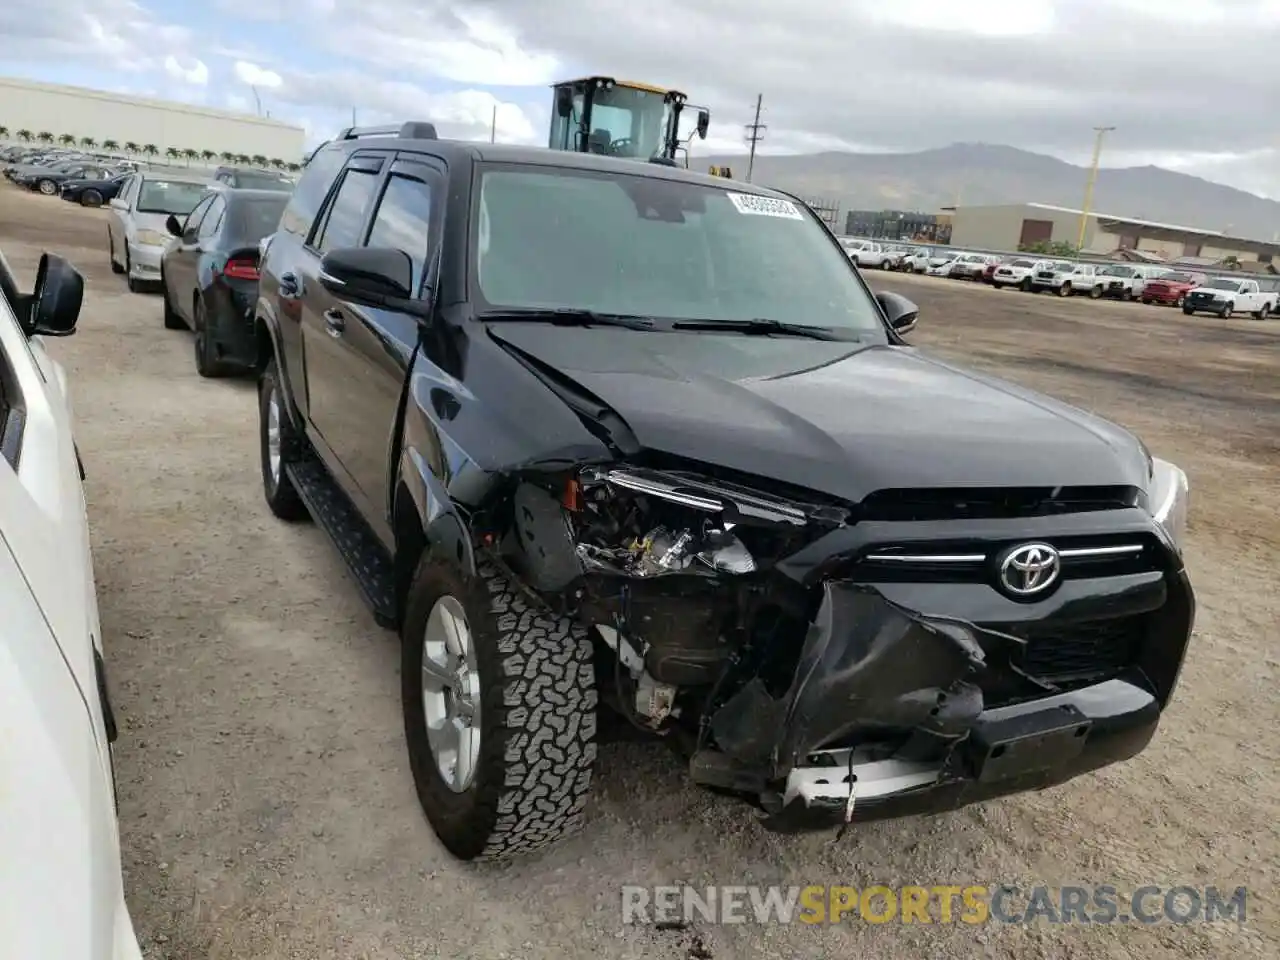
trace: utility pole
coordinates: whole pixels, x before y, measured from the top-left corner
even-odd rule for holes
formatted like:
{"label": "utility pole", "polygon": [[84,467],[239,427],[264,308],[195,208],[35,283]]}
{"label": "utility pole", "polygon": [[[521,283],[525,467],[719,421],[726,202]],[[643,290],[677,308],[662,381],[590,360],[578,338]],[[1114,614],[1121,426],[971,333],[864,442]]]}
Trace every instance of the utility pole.
{"label": "utility pole", "polygon": [[762,103],[762,94],[758,94],[753,123],[745,125],[745,138],[750,148],[746,182],[751,182],[757,143],[762,140],[767,125],[760,122]]}
{"label": "utility pole", "polygon": [[490,140],[491,144],[496,142],[496,128],[497,106],[496,101],[492,108],[491,129],[491,138]]}
{"label": "utility pole", "polygon": [[1094,150],[1080,217],[1077,244],[1077,252],[1083,251],[1085,241],[1087,221],[1092,203],[1094,190],[1098,173],[1103,140],[1106,133],[1115,130],[1115,126],[1102,126],[1094,128],[1096,135]]}
{"label": "utility pole", "polygon": [[256,107],[256,115],[261,117],[263,112],[260,96],[255,85],[250,84],[250,88],[254,98]]}

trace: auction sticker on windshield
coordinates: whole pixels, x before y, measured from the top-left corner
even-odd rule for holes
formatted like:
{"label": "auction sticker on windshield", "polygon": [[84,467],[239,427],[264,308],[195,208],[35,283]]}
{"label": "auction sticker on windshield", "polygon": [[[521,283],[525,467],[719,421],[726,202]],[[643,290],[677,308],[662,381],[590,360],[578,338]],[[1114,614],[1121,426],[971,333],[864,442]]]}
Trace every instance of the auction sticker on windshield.
{"label": "auction sticker on windshield", "polygon": [[749,195],[729,192],[727,195],[739,213],[744,214],[768,216],[799,220],[804,220],[803,215],[793,203],[789,201],[756,195]]}

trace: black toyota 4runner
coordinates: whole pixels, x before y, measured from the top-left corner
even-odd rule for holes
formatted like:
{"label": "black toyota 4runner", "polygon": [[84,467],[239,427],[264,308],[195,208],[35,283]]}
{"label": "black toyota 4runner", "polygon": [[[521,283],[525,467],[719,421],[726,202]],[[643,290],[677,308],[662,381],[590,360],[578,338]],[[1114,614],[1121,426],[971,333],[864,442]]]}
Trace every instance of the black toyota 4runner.
{"label": "black toyota 4runner", "polygon": [[264,255],[258,304],[262,475],[269,509],[285,520],[313,517],[330,533],[380,621],[402,635],[403,711],[411,770],[429,823],[459,858],[497,858],[541,847],[581,822],[602,720],[664,738],[682,754],[693,782],[750,800],[777,831],[928,812],[1060,782],[1143,750],[1173,692],[1192,630],[1194,600],[1181,557],[1187,478],[1123,429],[1078,409],[930,357],[903,342],[916,308],[899,295],[873,294],[832,235],[804,205],[778,192],[641,161],[438,140],[429,124],[348,133],[314,154]]}

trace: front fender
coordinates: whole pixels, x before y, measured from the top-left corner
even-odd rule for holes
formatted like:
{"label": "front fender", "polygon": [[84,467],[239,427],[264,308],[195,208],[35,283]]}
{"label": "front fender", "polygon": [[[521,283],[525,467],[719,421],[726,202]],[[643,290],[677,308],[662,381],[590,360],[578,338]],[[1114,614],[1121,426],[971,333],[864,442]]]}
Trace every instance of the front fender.
{"label": "front fender", "polygon": [[[410,521],[416,521],[416,530],[421,532],[421,547],[423,552],[428,551],[453,564],[470,577],[476,570],[473,543],[469,524],[459,511],[440,479],[429,469],[428,464],[416,448],[406,445],[400,459],[398,492],[395,505],[397,553],[408,552],[417,553],[410,544],[401,541],[408,538],[406,527]],[[411,563],[416,565],[416,555]]]}
{"label": "front fender", "polygon": [[[275,358],[280,385],[286,401],[285,407],[295,430],[301,434],[305,429],[304,419],[294,392],[291,376],[274,307],[268,299],[260,296],[255,304],[255,329],[264,330],[271,344],[271,356]],[[260,355],[259,359],[263,369],[269,357]]]}

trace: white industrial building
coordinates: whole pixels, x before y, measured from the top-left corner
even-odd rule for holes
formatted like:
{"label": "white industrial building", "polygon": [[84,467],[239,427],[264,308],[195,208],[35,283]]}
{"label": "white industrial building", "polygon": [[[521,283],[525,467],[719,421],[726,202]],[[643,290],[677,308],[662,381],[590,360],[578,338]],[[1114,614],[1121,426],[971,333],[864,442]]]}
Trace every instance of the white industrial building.
{"label": "white industrial building", "polygon": [[276,120],[169,101],[154,100],[83,88],[0,77],[0,127],[5,127],[11,140],[23,129],[34,135],[51,132],[57,139],[69,134],[78,140],[88,137],[100,144],[108,140],[121,144],[153,145],[161,156],[170,148],[263,157],[292,163],[301,162],[304,150],[304,129]]}
{"label": "white industrial building", "polygon": [[[1221,232],[1090,211],[1086,217],[1082,254],[1110,256],[1120,252],[1134,252],[1168,260],[1188,257],[1215,263],[1230,257],[1242,264],[1254,262],[1267,265],[1280,258],[1280,244],[1225,235]],[[1037,243],[1062,242],[1074,247],[1079,239],[1081,210],[1040,203],[1017,203],[947,208],[951,218],[950,244],[955,247],[999,251],[1026,249]]]}

